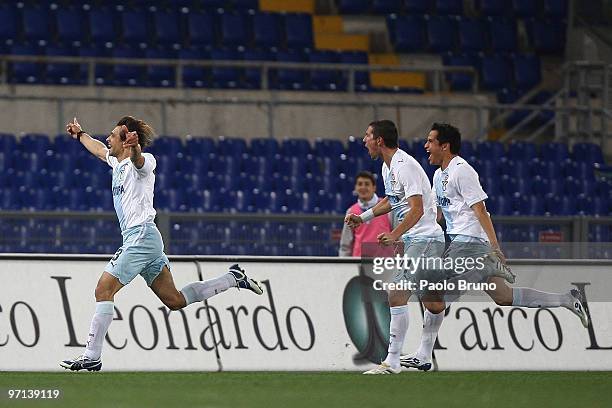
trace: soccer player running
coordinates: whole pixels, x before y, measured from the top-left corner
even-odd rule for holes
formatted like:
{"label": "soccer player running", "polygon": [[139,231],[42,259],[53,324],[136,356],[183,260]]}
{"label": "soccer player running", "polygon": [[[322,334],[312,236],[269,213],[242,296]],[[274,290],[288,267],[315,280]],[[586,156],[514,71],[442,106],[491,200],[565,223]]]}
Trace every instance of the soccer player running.
{"label": "soccer player running", "polygon": [[[394,211],[397,219],[397,226],[390,232],[378,234],[378,242],[384,246],[394,245],[401,239],[404,244],[404,255],[410,259],[439,257],[443,254],[445,242],[442,230],[436,220],[436,205],[429,180],[423,169],[415,159],[404,151],[398,148],[398,134],[395,124],[387,119],[370,123],[366,131],[363,141],[372,159],[383,158],[382,171],[386,197],[371,208],[359,215],[348,213],[344,220],[352,229],[376,217]],[[390,338],[387,357],[380,365],[363,374],[397,374],[401,372],[400,355],[408,325],[408,309],[407,302],[411,295],[410,290],[389,290],[388,295],[391,316],[390,329]],[[444,302],[436,298],[435,294],[428,294],[423,299],[423,303],[434,313],[442,313],[445,307]],[[406,269],[398,272],[394,279],[395,283],[410,281],[421,278],[424,271],[410,271]]]}
{"label": "soccer player running", "polygon": [[124,286],[130,283],[137,275],[141,275],[154,293],[170,310],[179,310],[192,303],[205,300],[232,287],[244,288],[261,295],[264,291],[258,282],[247,277],[244,270],[237,264],[230,267],[228,273],[211,280],[190,283],[179,291],[175,288],[168,258],[163,251],[162,237],[154,222],[156,212],[153,206],[156,161],[153,155],[141,151],[152,142],[154,130],[143,121],[127,116],[120,120],[106,139],[107,145],[93,138],[83,130],[76,118],[66,126],[67,132],[85,146],[87,150],[112,168],[112,187],[113,199],[124,242],[107,265],[98,282],[95,291],[96,306],[84,352],[74,359],[63,360],[59,365],[73,371],[83,370],[98,371],[102,368],[101,353],[104,339],[114,315],[114,296]]}
{"label": "soccer player running", "polygon": [[[444,217],[451,242],[445,254],[448,259],[485,257],[484,270],[476,275],[480,280],[495,284],[495,289],[486,292],[497,305],[533,308],[550,307],[565,307],[578,316],[584,326],[588,327],[588,319],[583,307],[579,290],[573,289],[566,293],[549,293],[530,288],[508,286],[505,282],[514,283],[514,276],[506,265],[505,257],[500,248],[492,222],[484,202],[488,197],[481,187],[477,172],[459,155],[461,144],[461,134],[457,128],[448,124],[434,123],[428,136],[425,148],[429,154],[429,164],[441,166],[434,173],[433,186],[437,200],[439,218]],[[401,356],[402,366],[428,371],[431,367],[432,352],[436,338],[444,317],[444,313],[433,315],[425,310],[423,330],[419,350],[413,355]],[[455,275],[451,280],[462,279],[460,275]]]}

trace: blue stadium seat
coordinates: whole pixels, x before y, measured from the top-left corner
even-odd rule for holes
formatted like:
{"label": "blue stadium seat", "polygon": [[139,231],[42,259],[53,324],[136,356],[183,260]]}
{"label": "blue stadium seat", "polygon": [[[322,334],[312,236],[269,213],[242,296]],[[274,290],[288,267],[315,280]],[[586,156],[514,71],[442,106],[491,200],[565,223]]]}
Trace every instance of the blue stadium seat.
{"label": "blue stadium seat", "polygon": [[595,224],[590,226],[589,233],[589,241],[594,242],[610,242],[610,229],[608,225]]}
{"label": "blue stadium seat", "polygon": [[39,43],[44,46],[50,37],[50,33],[48,11],[40,7],[25,7],[22,12],[23,14],[23,34],[25,41],[32,43]]}
{"label": "blue stadium seat", "polygon": [[200,47],[209,48],[213,46],[215,42],[214,32],[215,28],[215,20],[211,14],[192,12],[187,14],[187,21],[188,41],[191,47]]}
{"label": "blue stadium seat", "polygon": [[390,37],[396,51],[401,52],[405,52],[424,51],[426,43],[425,32],[425,21],[423,17],[419,16],[406,15],[404,16],[390,15],[387,19],[387,24]]}
{"label": "blue stadium seat", "polygon": [[215,154],[217,151],[215,140],[209,137],[187,137],[185,144],[185,152],[190,156],[194,158],[198,158],[203,160],[207,158],[209,154]]}
{"label": "blue stadium seat", "polygon": [[247,37],[247,19],[243,14],[237,13],[232,13],[224,12],[219,16],[220,28],[220,44],[232,47],[243,47],[247,45],[248,38]]}
{"label": "blue stadium seat", "polygon": [[513,57],[513,62],[515,85],[521,89],[529,89],[539,84],[541,80],[541,71],[540,60],[537,55],[524,55],[518,54]]}
{"label": "blue stadium seat", "polygon": [[561,143],[552,142],[546,144],[541,147],[540,152],[540,156],[542,160],[546,161],[550,161],[560,163],[569,157],[568,147],[567,144]]}
{"label": "blue stadium seat", "polygon": [[163,135],[156,138],[154,141],[155,148],[159,151],[164,153],[165,156],[176,157],[179,153],[183,153],[184,151],[182,140],[180,137]]}
{"label": "blue stadium seat", "polygon": [[460,19],[458,25],[458,31],[459,49],[464,52],[481,52],[486,48],[485,35],[485,27],[481,20],[467,19]]}
{"label": "blue stadium seat", "polygon": [[50,140],[46,134],[33,133],[29,133],[22,136],[19,141],[19,151],[27,153],[34,153],[41,157],[44,157],[47,150],[50,150],[52,147]]}
{"label": "blue stadium seat", "polygon": [[574,196],[565,195],[560,197],[548,196],[546,199],[546,211],[552,215],[565,216],[571,216],[577,214],[576,200]]}
{"label": "blue stadium seat", "polygon": [[436,10],[439,15],[463,15],[463,0],[436,0]]}
{"label": "blue stadium seat", "polygon": [[20,21],[17,14],[15,8],[7,5],[3,5],[0,9],[0,45],[10,45],[14,43],[17,39],[19,35],[20,27],[18,24]]}
{"label": "blue stadium seat", "polygon": [[[473,77],[468,73],[449,73],[445,75],[446,79],[449,83],[451,90],[468,90],[472,88],[473,84]],[[470,66],[474,67],[475,62],[472,56],[465,54],[448,54],[443,56],[443,64],[447,66]]]}
{"label": "blue stadium seat", "polygon": [[495,161],[497,165],[503,156],[504,158],[505,152],[504,145],[499,142],[489,141],[478,143],[476,148],[478,156],[482,160]]}
{"label": "blue stadium seat", "polygon": [[316,139],[314,147],[314,154],[318,157],[327,157],[332,158],[336,163],[338,160],[340,155],[344,154],[345,152],[344,146],[341,141],[333,139]]}
{"label": "blue stadium seat", "polygon": [[567,0],[543,0],[543,9],[545,17],[563,18],[567,18]]}
{"label": "blue stadium seat", "polygon": [[153,32],[156,33],[156,43],[166,46],[176,47],[182,43],[181,38],[179,24],[179,15],[177,11],[171,10],[160,10],[153,13]]}
{"label": "blue stadium seat", "polygon": [[370,7],[370,3],[369,0],[338,0],[338,7],[341,14],[364,14],[368,12]]}
{"label": "blue stadium seat", "polygon": [[537,10],[537,3],[532,0],[513,0],[513,6],[514,14],[518,17],[528,18],[531,17],[535,17]]}
{"label": "blue stadium seat", "polygon": [[108,43],[113,44],[116,42],[117,35],[117,31],[114,14],[109,9],[101,8],[93,8],[88,12],[91,41],[95,45],[102,46]]}
{"label": "blue stadium seat", "polygon": [[251,154],[255,156],[266,157],[272,157],[279,152],[279,144],[277,140],[272,138],[255,138],[250,140],[250,150]]}
{"label": "blue stadium seat", "polygon": [[540,21],[534,19],[525,22],[530,43],[534,50],[538,53],[562,53],[565,45],[564,34],[565,36],[565,29],[563,24],[545,21]]}
{"label": "blue stadium seat", "polygon": [[612,214],[612,207],[608,198],[604,197],[594,196],[592,199],[592,208],[591,213],[594,215],[604,216],[608,216]]}
{"label": "blue stadium seat", "polygon": [[313,47],[313,34],[312,19],[311,15],[303,13],[289,13],[285,15],[285,39],[287,48],[294,49],[309,49]]}
{"label": "blue stadium seat", "polygon": [[[183,85],[188,87],[199,88],[208,86],[210,82],[209,73],[209,69],[198,66],[184,66],[182,76]],[[200,48],[193,48],[182,49],[179,51],[178,56],[179,60],[185,60],[183,61],[208,59],[208,54]]]}
{"label": "blue stadium seat", "polygon": [[487,22],[489,35],[490,39],[491,47],[494,52],[511,52],[517,50],[517,34],[516,21],[500,18],[490,17]]}
{"label": "blue stadium seat", "polygon": [[[238,68],[228,67],[213,67],[211,70],[211,84],[213,88],[230,89],[239,87],[240,85],[242,70]],[[232,61],[239,61],[243,60],[243,54],[237,50],[227,49],[213,49],[210,54],[212,60],[217,61],[221,61],[225,60]]]}
{"label": "blue stadium seat", "polygon": [[500,16],[505,15],[507,11],[505,6],[507,5],[507,0],[479,0],[475,3],[477,3],[477,8],[482,16]]}
{"label": "blue stadium seat", "polygon": [[[310,70],[310,87],[314,90],[337,90],[342,88],[341,82],[341,72],[336,70]],[[333,51],[313,51],[308,54],[307,58],[308,62],[317,64],[326,63],[330,63],[334,64],[339,63],[339,54]]]}
{"label": "blue stadium seat", "polygon": [[[113,84],[117,86],[141,86],[144,84],[144,80],[146,68],[144,66],[116,64],[113,67]],[[114,48],[112,52],[112,58],[124,59],[143,58],[144,56],[142,50],[132,47],[120,47]]]}
{"label": "blue stadium seat", "polygon": [[404,0],[403,3],[405,11],[410,14],[428,14],[430,11],[431,2],[427,0]]}
{"label": "blue stadium seat", "polygon": [[371,0],[371,13],[376,14],[383,14],[383,15],[395,13],[400,13],[402,8],[402,0]]}
{"label": "blue stadium seat", "polygon": [[258,0],[233,0],[233,5],[235,9],[240,10],[256,10],[259,8],[259,4]]}
{"label": "blue stadium seat", "polygon": [[294,138],[284,139],[281,146],[281,154],[284,156],[306,157],[310,153],[312,153],[311,148],[310,142],[306,139]]}
{"label": "blue stadium seat", "polygon": [[[48,63],[46,66],[45,79],[48,84],[76,84],[79,82],[77,73],[78,71],[78,64],[54,63]],[[76,53],[73,48],[65,47],[48,46],[45,50],[47,56],[76,56]]]}
{"label": "blue stadium seat", "polygon": [[514,160],[521,161],[531,161],[537,158],[537,149],[535,144],[530,142],[514,141],[508,146],[508,157]]}
{"label": "blue stadium seat", "polygon": [[147,29],[147,25],[146,14],[138,10],[125,10],[119,13],[122,30],[122,39],[123,43],[135,47],[139,46],[143,47],[151,40],[149,31]]}
{"label": "blue stadium seat", "polygon": [[511,72],[509,67],[504,58],[497,56],[486,56],[482,58],[481,65],[481,77],[483,88],[491,90],[499,90],[511,83]]}
{"label": "blue stadium seat", "polygon": [[535,195],[527,195],[524,199],[524,203],[520,210],[520,215],[535,216],[541,216],[545,215],[545,208],[544,201],[541,196]]}
{"label": "blue stadium seat", "polygon": [[[360,51],[344,51],[340,53],[340,63],[367,65],[369,62],[367,53]],[[370,86],[369,78],[370,78],[369,72],[365,71],[357,71],[354,75],[354,83],[356,91],[367,91]],[[344,79],[347,84],[349,79],[348,76]]]}
{"label": "blue stadium seat", "polygon": [[578,162],[583,162],[592,164],[597,163],[605,163],[603,156],[602,151],[600,146],[592,143],[581,142],[573,145],[572,152],[572,159]]}
{"label": "blue stadium seat", "polygon": [[434,16],[426,19],[428,40],[428,47],[430,51],[439,52],[452,51],[455,47],[455,41],[457,34],[456,20],[446,16]]}
{"label": "blue stadium seat", "polygon": [[[298,90],[306,88],[307,76],[307,72],[304,70],[288,69],[277,69],[275,73],[274,79],[272,85],[273,88],[282,89],[291,89]],[[277,62],[306,62],[305,56],[301,52],[291,51],[279,51],[276,56]]]}
{"label": "blue stadium seat", "polygon": [[486,205],[491,214],[501,216],[512,215],[513,211],[512,204],[512,199],[503,195],[498,195],[496,196],[492,196],[486,201]]}
{"label": "blue stadium seat", "polygon": [[[249,68],[245,70],[243,86],[249,89],[260,89],[262,85],[261,83],[262,79],[262,70],[255,68]],[[275,53],[265,50],[251,49],[247,49],[244,53],[244,59],[247,61],[271,61],[276,60]]]}
{"label": "blue stadium seat", "polygon": [[[109,83],[112,75],[113,67],[107,64],[96,64],[94,72],[94,84],[99,85],[104,85]],[[77,50],[80,57],[105,57],[107,58],[111,56],[110,49],[102,47],[95,47],[88,47],[90,48],[82,47]],[[82,84],[87,84],[89,71],[89,67],[87,63],[83,63],[79,68],[79,82]]]}
{"label": "blue stadium seat", "polygon": [[238,138],[219,137],[217,145],[218,153],[223,156],[229,157],[240,158],[243,153],[246,153],[247,149],[246,141],[244,139]]}
{"label": "blue stadium seat", "polygon": [[55,14],[55,25],[57,28],[57,38],[60,44],[64,46],[80,46],[84,41],[84,33],[87,31],[83,29],[86,23],[85,16],[82,11],[76,8],[59,8]]}
{"label": "blue stadium seat", "polygon": [[[15,62],[9,65],[11,65],[9,81],[13,83],[21,83],[36,84],[42,82],[43,76],[44,64],[42,64],[31,62]],[[11,54],[16,55],[42,55],[43,51],[39,46],[15,45],[11,47]]]}
{"label": "blue stadium seat", "polygon": [[254,35],[253,40],[255,46],[274,49],[278,49],[281,45],[281,36],[280,29],[282,16],[277,13],[258,13],[253,16],[253,31]]}
{"label": "blue stadium seat", "polygon": [[[157,87],[174,87],[176,83],[176,72],[174,67],[170,65],[151,65],[146,67],[146,81],[148,86]],[[177,54],[174,50],[159,48],[147,48],[144,55],[148,59],[177,59]]]}

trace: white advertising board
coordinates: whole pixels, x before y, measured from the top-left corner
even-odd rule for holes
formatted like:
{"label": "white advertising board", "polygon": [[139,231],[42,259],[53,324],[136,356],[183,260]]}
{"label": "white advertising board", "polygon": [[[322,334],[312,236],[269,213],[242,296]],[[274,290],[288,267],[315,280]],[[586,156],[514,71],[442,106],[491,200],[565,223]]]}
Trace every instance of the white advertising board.
{"label": "white advertising board", "polygon": [[[138,277],[115,296],[115,319],[110,327],[103,351],[103,369],[122,371],[153,370],[201,371],[228,370],[361,370],[371,365],[384,349],[388,330],[388,310],[380,293],[375,295],[359,276],[359,264],[329,261],[260,259],[249,258],[240,262],[252,277],[263,281],[266,291],[262,297],[248,291],[231,289],[208,300],[208,310],[203,303],[191,305],[181,311],[169,312]],[[557,291],[570,289],[576,267],[581,267],[580,281],[590,285],[578,285],[591,300],[588,305],[593,324],[589,330],[583,328],[577,318],[565,309],[526,309],[499,307],[490,301],[457,302],[451,305],[440,332],[436,357],[440,370],[611,370],[612,364],[612,302],[604,302],[597,282],[609,274],[610,266],[569,264],[540,268],[539,278],[516,282],[521,286],[534,286],[542,290]],[[0,259],[0,370],[59,370],[59,360],[81,354],[95,305],[94,288],[107,260],[81,257],[73,259]],[[198,262],[178,260],[172,261],[172,271],[177,289],[197,279],[199,266],[205,280],[223,274],[232,262],[220,258]],[[420,306],[415,301],[410,308],[410,323],[404,352],[416,350],[422,324]],[[518,265],[512,268],[520,275],[534,266]],[[555,287],[544,287],[538,284],[551,282],[550,276],[554,276]]]}

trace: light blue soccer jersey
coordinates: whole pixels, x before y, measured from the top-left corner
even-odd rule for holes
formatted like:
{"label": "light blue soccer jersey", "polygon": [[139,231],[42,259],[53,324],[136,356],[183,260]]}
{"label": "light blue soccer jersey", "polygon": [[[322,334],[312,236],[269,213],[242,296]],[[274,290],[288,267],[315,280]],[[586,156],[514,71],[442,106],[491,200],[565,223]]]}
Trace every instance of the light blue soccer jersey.
{"label": "light blue soccer jersey", "polygon": [[477,173],[463,158],[455,156],[444,171],[440,167],[436,170],[433,180],[433,190],[436,196],[437,206],[441,208],[445,219],[447,228],[446,232],[450,235],[460,235],[479,238],[488,241],[487,236],[471,206],[488,198],[481,186]]}
{"label": "light blue soccer jersey", "polygon": [[422,196],[424,213],[420,220],[406,233],[406,237],[438,237],[443,235],[443,231],[436,221],[437,210],[435,200],[428,177],[423,169],[415,159],[403,150],[398,149],[393,156],[389,168],[383,161],[382,174],[385,187],[385,193],[394,212],[398,223],[402,222],[406,214],[410,209],[408,198],[415,195]]}
{"label": "light blue soccer jersey", "polygon": [[106,156],[106,161],[113,170],[112,179],[112,190],[114,206],[122,232],[130,228],[135,226],[153,222],[156,212],[153,206],[153,199],[155,179],[154,170],[156,166],[156,161],[153,155],[146,153],[141,154],[146,161],[141,169],[136,168],[129,157],[120,162],[107,151]]}

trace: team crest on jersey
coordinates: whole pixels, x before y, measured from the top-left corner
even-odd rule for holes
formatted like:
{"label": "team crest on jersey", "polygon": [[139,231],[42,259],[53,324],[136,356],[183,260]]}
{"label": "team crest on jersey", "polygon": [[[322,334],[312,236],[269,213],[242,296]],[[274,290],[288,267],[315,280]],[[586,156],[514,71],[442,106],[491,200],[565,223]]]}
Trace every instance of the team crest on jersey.
{"label": "team crest on jersey", "polygon": [[127,164],[125,164],[119,169],[118,180],[119,182],[123,182],[124,181],[126,166],[127,168]]}
{"label": "team crest on jersey", "polygon": [[393,172],[390,172],[390,182],[392,186],[393,189],[393,185],[394,186],[396,182],[395,175]]}
{"label": "team crest on jersey", "polygon": [[444,178],[441,183],[442,185],[442,190],[445,191],[448,183],[449,176],[447,173],[444,177]]}

